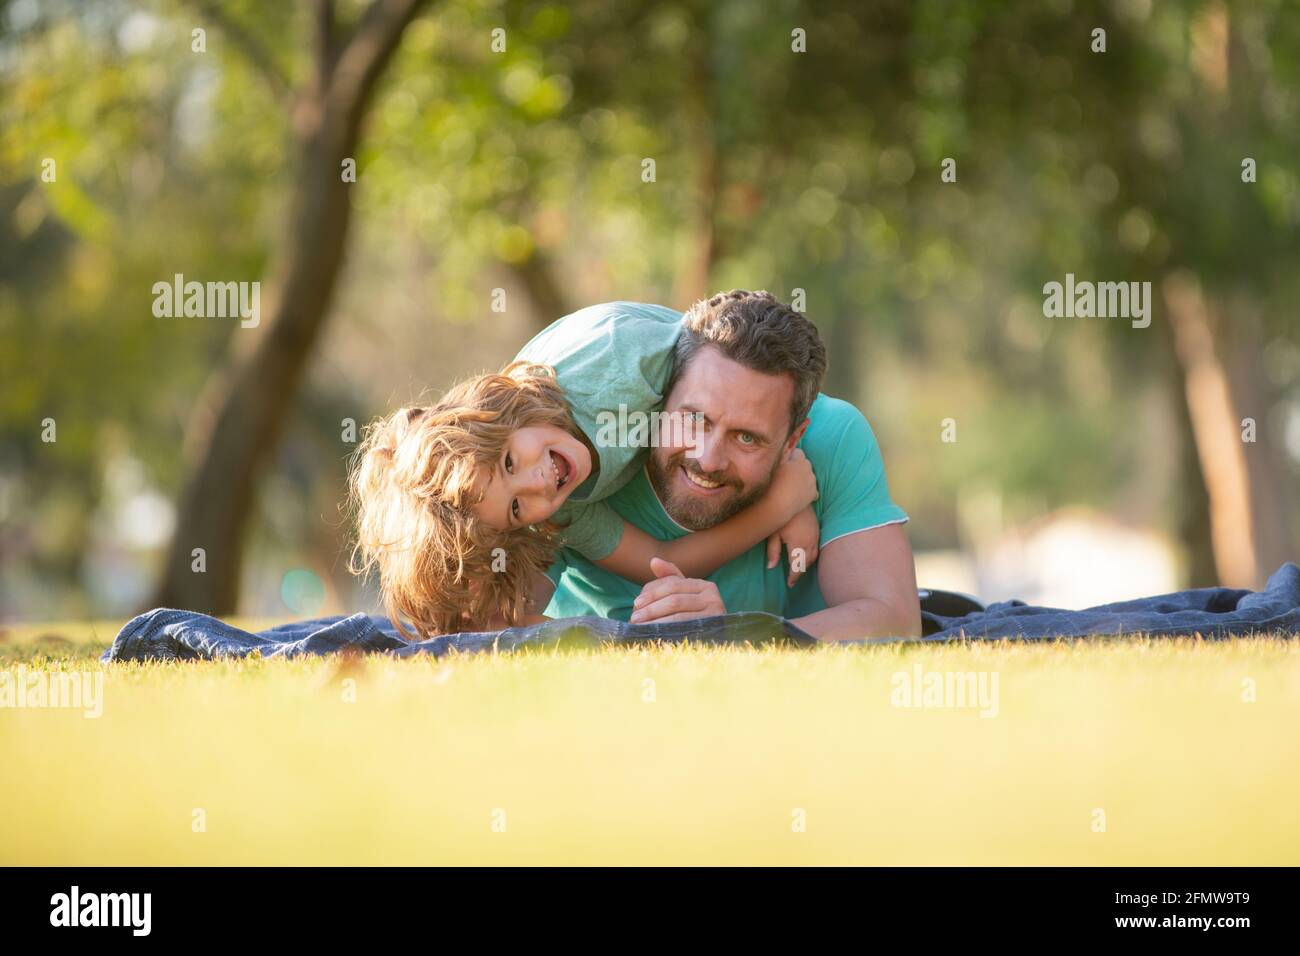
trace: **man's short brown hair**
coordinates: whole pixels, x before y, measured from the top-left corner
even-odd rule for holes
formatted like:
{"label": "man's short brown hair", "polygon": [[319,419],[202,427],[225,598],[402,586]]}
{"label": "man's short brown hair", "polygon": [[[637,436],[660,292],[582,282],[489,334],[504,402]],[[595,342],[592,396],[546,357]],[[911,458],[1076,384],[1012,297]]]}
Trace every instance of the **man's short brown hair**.
{"label": "man's short brown hair", "polygon": [[732,290],[695,303],[685,314],[682,332],[675,346],[674,367],[665,394],[670,393],[696,353],[703,347],[713,347],[729,359],[760,373],[791,375],[794,385],[787,436],[805,419],[820,389],[827,365],[826,351],[814,323],[765,291]]}

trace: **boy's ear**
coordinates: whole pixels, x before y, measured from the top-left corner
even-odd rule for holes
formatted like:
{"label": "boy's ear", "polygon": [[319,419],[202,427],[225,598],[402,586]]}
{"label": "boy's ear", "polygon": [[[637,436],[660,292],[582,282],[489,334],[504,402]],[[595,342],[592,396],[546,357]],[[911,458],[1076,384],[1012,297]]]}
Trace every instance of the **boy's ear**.
{"label": "boy's ear", "polygon": [[783,449],[783,455],[788,455],[796,446],[803,436],[810,423],[810,419],[805,418],[801,424],[795,429],[787,440]]}

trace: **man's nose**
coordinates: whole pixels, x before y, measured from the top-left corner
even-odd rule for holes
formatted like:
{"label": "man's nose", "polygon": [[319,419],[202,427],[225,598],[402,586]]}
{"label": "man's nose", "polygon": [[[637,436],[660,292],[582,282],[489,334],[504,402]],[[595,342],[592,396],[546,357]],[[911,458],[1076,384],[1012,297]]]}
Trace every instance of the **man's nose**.
{"label": "man's nose", "polygon": [[722,442],[712,430],[696,436],[695,456],[687,455],[695,464],[697,470],[706,473],[720,472],[725,470],[728,463]]}

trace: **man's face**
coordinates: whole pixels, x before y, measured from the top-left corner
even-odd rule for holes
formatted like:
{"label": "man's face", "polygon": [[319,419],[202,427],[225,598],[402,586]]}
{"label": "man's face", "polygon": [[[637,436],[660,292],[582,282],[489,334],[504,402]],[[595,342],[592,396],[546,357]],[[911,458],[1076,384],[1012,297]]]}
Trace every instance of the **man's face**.
{"label": "man's face", "polygon": [[662,445],[651,450],[648,471],[653,486],[669,515],[679,524],[694,531],[712,527],[756,501],[767,489],[784,454],[796,445],[801,431],[790,434],[789,410],[794,388],[793,378],[785,374],[770,375],[754,371],[723,356],[718,350],[706,346],[696,353],[664,402],[664,412],[700,416],[691,436],[693,448]]}

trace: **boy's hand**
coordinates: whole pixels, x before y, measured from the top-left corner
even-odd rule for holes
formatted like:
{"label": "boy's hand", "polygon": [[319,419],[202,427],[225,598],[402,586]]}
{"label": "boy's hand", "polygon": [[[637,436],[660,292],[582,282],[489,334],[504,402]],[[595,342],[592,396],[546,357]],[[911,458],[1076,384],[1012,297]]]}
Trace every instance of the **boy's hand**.
{"label": "boy's hand", "polygon": [[773,502],[779,513],[783,514],[788,521],[810,506],[818,497],[817,481],[810,462],[800,448],[795,448],[779,466],[767,495]]}
{"label": "boy's hand", "polygon": [[789,556],[790,570],[787,580],[788,587],[793,587],[802,575],[817,560],[820,526],[813,509],[809,506],[801,511],[785,525],[769,537],[767,543],[767,568],[774,568],[780,560],[783,543]]}

